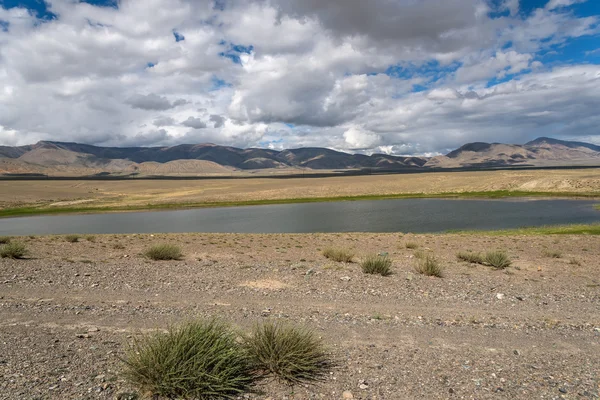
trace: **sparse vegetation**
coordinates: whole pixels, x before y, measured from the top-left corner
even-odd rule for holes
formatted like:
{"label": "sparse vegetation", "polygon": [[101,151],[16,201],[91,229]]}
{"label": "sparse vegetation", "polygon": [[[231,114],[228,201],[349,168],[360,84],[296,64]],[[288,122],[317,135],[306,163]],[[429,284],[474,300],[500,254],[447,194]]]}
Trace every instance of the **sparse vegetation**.
{"label": "sparse vegetation", "polygon": [[368,256],[362,261],[361,265],[363,272],[369,274],[378,274],[384,276],[392,275],[391,269],[392,261],[387,255],[383,256],[373,254]]}
{"label": "sparse vegetation", "polygon": [[326,248],[322,253],[325,257],[334,261],[341,262],[352,262],[354,254],[350,251],[346,249],[334,248]]}
{"label": "sparse vegetation", "polygon": [[504,269],[510,266],[512,262],[508,256],[504,251],[490,251],[485,254],[484,262],[497,269]]}
{"label": "sparse vegetation", "polygon": [[418,259],[422,259],[426,257],[427,253],[423,250],[419,249],[419,250],[414,251],[413,256]]}
{"label": "sparse vegetation", "polygon": [[460,251],[457,255],[457,259],[461,261],[478,264],[483,264],[484,260],[484,257],[479,253],[468,251]]}
{"label": "sparse vegetation", "polygon": [[417,249],[419,247],[418,243],[414,242],[406,242],[405,245],[406,248],[409,249]]}
{"label": "sparse vegetation", "polygon": [[84,238],[89,242],[95,242],[96,240],[95,236],[93,235],[88,235]]}
{"label": "sparse vegetation", "polygon": [[125,247],[124,245],[120,243],[117,243],[113,245],[113,248],[118,250],[122,250],[126,248]]}
{"label": "sparse vegetation", "polygon": [[438,261],[433,255],[426,255],[422,258],[418,259],[417,263],[415,267],[416,272],[428,276],[432,276],[441,278],[443,275],[443,268]]}
{"label": "sparse vegetation", "polygon": [[321,340],[311,331],[307,329],[277,322],[267,322],[255,327],[251,336],[245,337],[244,344],[255,366],[263,375],[272,375],[281,380],[291,384],[315,382],[324,378],[334,366],[334,362],[326,350]]}
{"label": "sparse vegetation", "polygon": [[204,321],[200,320],[183,324],[177,328],[172,328],[166,333],[157,333],[137,339],[128,350],[123,361],[125,365],[124,377],[143,393],[147,393],[156,398],[215,399],[231,399],[248,390],[256,379],[248,353],[236,340],[235,334],[224,324],[215,320]]}
{"label": "sparse vegetation", "polygon": [[572,265],[580,266],[581,264],[582,263],[578,260],[574,258],[572,258],[569,260],[569,264]]}
{"label": "sparse vegetation", "polygon": [[0,257],[5,258],[20,259],[25,257],[27,253],[27,250],[24,244],[16,242],[11,242],[4,244],[0,246]]}
{"label": "sparse vegetation", "polygon": [[183,254],[181,250],[178,246],[170,244],[158,244],[160,245],[155,245],[146,250],[145,255],[149,258],[153,260],[178,260],[182,258]]}
{"label": "sparse vegetation", "polygon": [[80,237],[79,235],[75,234],[70,234],[65,236],[65,240],[70,243],[75,243],[79,241]]}
{"label": "sparse vegetation", "polygon": [[556,250],[551,250],[547,249],[543,251],[543,255],[546,257],[553,258],[557,258],[557,259],[562,257],[562,253],[560,251]]}
{"label": "sparse vegetation", "polygon": [[11,242],[11,237],[7,236],[0,236],[0,244],[7,244]]}

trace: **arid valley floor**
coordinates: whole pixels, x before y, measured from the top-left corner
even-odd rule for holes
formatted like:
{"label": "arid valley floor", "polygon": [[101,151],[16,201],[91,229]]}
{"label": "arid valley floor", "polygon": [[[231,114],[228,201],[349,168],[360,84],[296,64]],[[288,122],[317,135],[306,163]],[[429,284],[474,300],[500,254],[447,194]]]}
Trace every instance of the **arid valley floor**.
{"label": "arid valley floor", "polygon": [[[342,399],[346,390],[355,399],[592,399],[600,395],[600,241],[596,235],[542,235],[448,234],[441,235],[365,234],[256,235],[218,234],[175,234],[171,235],[99,235],[70,244],[61,236],[15,238],[24,242],[31,253],[25,260],[0,259],[0,399],[122,399],[133,390],[120,376],[122,352],[135,335],[199,316],[219,316],[245,331],[256,322],[278,318],[313,328],[331,348],[340,366],[318,386],[289,386],[273,381],[260,384],[246,399]],[[323,257],[320,251],[330,246],[353,250],[357,262],[368,253],[388,252],[393,261],[393,275],[386,277],[363,274],[358,263],[336,263]],[[458,250],[506,250],[514,262],[505,271],[457,261]],[[445,267],[444,278],[425,277],[414,272],[415,250],[408,247],[434,254]],[[150,261],[141,254],[156,242],[181,245],[185,257],[179,261]]]}

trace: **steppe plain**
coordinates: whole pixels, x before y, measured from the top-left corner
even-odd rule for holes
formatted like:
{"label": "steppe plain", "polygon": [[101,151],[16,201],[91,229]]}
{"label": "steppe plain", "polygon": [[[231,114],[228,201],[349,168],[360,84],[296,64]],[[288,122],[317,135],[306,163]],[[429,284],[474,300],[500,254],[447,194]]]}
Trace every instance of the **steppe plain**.
{"label": "steppe plain", "polygon": [[[413,235],[409,233],[377,234],[251,234],[95,235],[70,244],[61,236],[12,238],[25,244],[30,252],[25,260],[0,259],[0,399],[127,399],[134,391],[121,376],[123,349],[138,335],[200,316],[219,316],[244,331],[259,321],[280,319],[313,328],[329,347],[340,364],[322,384],[290,387],[275,381],[265,381],[243,399],[571,399],[600,398],[600,242],[595,235],[543,235],[533,231]],[[384,194],[498,191],[575,192],[588,195],[600,192],[599,170],[563,170],[405,175],[291,180],[205,181],[164,181],[114,182],[92,181],[0,182],[2,207],[92,200],[115,205],[121,201],[178,203]],[[505,271],[457,260],[456,254],[464,250],[482,251],[504,249],[514,262]],[[387,252],[393,261],[392,276],[364,275],[358,262],[368,254]],[[443,278],[427,277],[414,272],[416,250],[435,255],[445,268]],[[143,256],[145,249],[158,242],[180,245],[185,256],[179,261],[152,261]],[[328,247],[349,249],[355,254],[353,263],[337,263],[323,257],[321,251]]]}

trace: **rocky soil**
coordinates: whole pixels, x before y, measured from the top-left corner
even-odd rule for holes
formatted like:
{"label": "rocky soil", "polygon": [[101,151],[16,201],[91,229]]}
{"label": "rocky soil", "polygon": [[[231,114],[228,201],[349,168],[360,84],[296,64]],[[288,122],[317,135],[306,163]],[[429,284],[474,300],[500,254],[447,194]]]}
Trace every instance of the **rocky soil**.
{"label": "rocky soil", "polygon": [[[59,236],[20,238],[31,251],[27,260],[0,259],[0,399],[135,399],[135,390],[120,377],[122,351],[134,336],[197,316],[218,316],[245,330],[261,319],[282,319],[311,327],[324,339],[341,364],[321,385],[289,387],[277,382],[264,382],[247,399],[598,399],[600,379],[600,238],[592,236],[534,236],[343,234],[281,235],[178,234],[174,235],[100,235],[71,244]],[[336,263],[322,257],[321,250],[333,246],[354,250],[356,262],[369,253],[387,252],[392,257],[394,274],[388,277],[364,275],[358,263]],[[457,261],[456,252],[469,249],[479,251],[505,249],[514,263],[506,271]],[[444,278],[429,278],[414,272],[415,250],[406,248],[406,243],[418,244],[418,250],[433,253],[446,268]],[[141,255],[149,245],[166,242],[180,245],[186,257],[179,261],[154,262]]]}

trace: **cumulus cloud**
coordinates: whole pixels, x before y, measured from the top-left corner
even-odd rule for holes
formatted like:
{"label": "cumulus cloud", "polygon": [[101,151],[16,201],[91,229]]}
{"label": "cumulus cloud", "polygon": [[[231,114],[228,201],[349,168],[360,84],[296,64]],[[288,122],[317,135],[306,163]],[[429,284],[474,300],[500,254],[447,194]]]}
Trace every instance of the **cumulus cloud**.
{"label": "cumulus cloud", "polygon": [[[539,135],[563,137],[596,137],[598,122],[600,67],[571,55],[561,57],[564,47],[573,41],[600,33],[599,16],[576,14],[572,6],[585,0],[552,0],[524,15],[519,0],[423,0],[419,1],[307,0],[240,0],[215,7],[212,0],[121,0],[116,8],[66,0],[46,1],[56,19],[41,21],[26,8],[0,6],[0,144],[28,144],[41,140],[60,140],[119,146],[212,142],[225,145],[282,148],[320,146],[367,153],[377,151],[393,154],[433,154],[454,148],[470,140],[523,142]],[[595,48],[586,48],[581,57],[593,57]]]}
{"label": "cumulus cloud", "polygon": [[126,103],[130,105],[134,108],[145,110],[156,110],[163,111],[168,110],[187,103],[184,99],[178,99],[173,102],[171,102],[166,98],[162,96],[159,96],[153,93],[149,93],[151,94],[145,95],[137,94],[129,98]]}
{"label": "cumulus cloud", "polygon": [[207,127],[207,125],[202,119],[193,117],[189,117],[188,119],[182,122],[182,125],[188,127],[195,129],[203,129]]}

